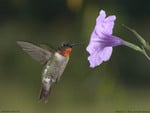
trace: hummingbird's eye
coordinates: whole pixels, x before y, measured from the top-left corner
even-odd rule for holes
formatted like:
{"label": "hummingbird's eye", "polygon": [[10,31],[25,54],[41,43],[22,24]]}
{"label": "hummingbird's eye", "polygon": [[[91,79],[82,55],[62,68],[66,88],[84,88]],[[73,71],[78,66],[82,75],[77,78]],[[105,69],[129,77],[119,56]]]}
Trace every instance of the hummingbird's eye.
{"label": "hummingbird's eye", "polygon": [[63,42],[62,47],[65,47],[67,45],[64,43]]}
{"label": "hummingbird's eye", "polygon": [[64,43],[63,45],[64,47],[68,46],[68,43]]}
{"label": "hummingbird's eye", "polygon": [[70,47],[72,46],[68,43],[62,43],[62,47]]}

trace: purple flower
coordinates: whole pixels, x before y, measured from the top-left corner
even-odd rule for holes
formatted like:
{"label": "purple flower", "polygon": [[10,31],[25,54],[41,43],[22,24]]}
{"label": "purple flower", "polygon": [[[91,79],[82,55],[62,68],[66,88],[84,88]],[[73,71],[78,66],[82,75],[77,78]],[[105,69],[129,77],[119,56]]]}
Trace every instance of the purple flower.
{"label": "purple flower", "polygon": [[94,29],[91,35],[90,41],[89,44],[86,49],[89,52],[90,56],[89,55],[88,59],[90,63],[90,67],[93,68],[99,65],[104,61],[108,61],[109,60],[112,53],[113,48],[112,47],[120,45],[123,45],[123,40],[117,37],[112,35],[114,24],[115,19],[116,21],[116,16],[113,15],[106,17],[106,14],[104,10],[101,10],[99,15],[96,20],[96,24]]}

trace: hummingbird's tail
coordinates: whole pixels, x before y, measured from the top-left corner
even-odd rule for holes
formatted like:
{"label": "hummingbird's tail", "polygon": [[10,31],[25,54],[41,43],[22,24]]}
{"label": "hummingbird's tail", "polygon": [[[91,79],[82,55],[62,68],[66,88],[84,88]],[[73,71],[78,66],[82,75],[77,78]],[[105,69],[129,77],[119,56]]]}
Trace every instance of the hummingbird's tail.
{"label": "hummingbird's tail", "polygon": [[43,86],[45,85],[42,84],[40,93],[39,100],[43,100],[46,104],[48,101],[48,96],[50,95],[51,89],[50,87],[48,90]]}

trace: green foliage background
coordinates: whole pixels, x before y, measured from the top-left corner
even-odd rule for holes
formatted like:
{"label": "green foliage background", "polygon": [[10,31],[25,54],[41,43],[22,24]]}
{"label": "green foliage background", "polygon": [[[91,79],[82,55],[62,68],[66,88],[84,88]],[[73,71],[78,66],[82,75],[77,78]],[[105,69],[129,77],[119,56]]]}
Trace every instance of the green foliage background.
{"label": "green foliage background", "polygon": [[[149,1],[135,0],[65,0],[1,0],[0,3],[0,112],[10,112],[33,113],[114,113],[120,110],[123,111],[133,110],[140,111],[150,111],[150,68],[149,70],[150,63],[143,55],[126,47],[115,47],[111,58],[109,62],[104,63],[100,66],[94,69],[90,69],[87,59],[88,54],[85,50],[89,40],[92,31],[95,25],[95,20],[100,10],[104,9],[109,16],[113,14],[117,16],[116,24],[114,30],[114,35],[119,36],[128,41],[138,44],[138,43],[134,35],[121,26],[124,24],[134,29],[147,40],[149,41],[150,17],[150,12]],[[77,42],[85,42],[83,46],[74,47],[71,56],[70,61],[59,83],[52,86],[52,92],[49,98],[48,105],[38,101],[39,90],[40,90],[42,66],[25,53],[16,43],[17,40],[22,40],[37,43],[43,43],[57,48],[62,41]]]}

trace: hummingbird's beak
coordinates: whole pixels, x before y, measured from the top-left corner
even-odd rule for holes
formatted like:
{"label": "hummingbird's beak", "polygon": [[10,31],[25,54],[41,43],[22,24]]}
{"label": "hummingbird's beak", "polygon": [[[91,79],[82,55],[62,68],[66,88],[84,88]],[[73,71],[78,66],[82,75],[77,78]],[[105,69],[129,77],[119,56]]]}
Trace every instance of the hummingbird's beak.
{"label": "hummingbird's beak", "polygon": [[80,42],[78,43],[72,43],[71,45],[72,47],[75,46],[84,44],[84,42]]}

